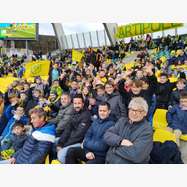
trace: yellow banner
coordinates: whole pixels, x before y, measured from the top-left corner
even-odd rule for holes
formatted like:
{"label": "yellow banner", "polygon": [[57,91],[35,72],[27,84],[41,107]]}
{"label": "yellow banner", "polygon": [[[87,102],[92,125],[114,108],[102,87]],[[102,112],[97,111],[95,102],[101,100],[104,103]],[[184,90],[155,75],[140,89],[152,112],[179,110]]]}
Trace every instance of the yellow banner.
{"label": "yellow banner", "polygon": [[131,24],[119,26],[117,29],[116,35],[115,35],[117,39],[131,37],[133,36],[140,35],[148,33],[152,33],[154,32],[161,31],[173,28],[182,27],[183,25],[183,23],[134,23],[136,24]]}
{"label": "yellow banner", "polygon": [[46,60],[39,60],[41,61],[31,62],[27,63],[25,66],[25,71],[24,78],[26,78],[38,76],[48,76],[49,72],[50,65],[50,61]]}
{"label": "yellow banner", "polygon": [[82,57],[84,56],[83,53],[80,52],[76,50],[72,50],[72,61],[81,62]]}
{"label": "yellow banner", "polygon": [[3,94],[4,93],[7,91],[8,86],[14,82],[16,80],[18,80],[18,78],[12,77],[7,77],[3,78],[0,78],[0,90]]}

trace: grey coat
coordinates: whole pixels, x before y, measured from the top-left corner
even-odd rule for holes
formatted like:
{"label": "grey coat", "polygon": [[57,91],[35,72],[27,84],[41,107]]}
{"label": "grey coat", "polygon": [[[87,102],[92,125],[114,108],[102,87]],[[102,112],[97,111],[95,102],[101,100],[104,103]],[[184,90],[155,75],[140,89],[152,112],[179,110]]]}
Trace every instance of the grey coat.
{"label": "grey coat", "polygon": [[111,115],[114,119],[116,121],[122,117],[127,117],[127,112],[125,104],[122,102],[122,98],[120,94],[117,92],[115,92],[109,95],[107,93],[106,97],[106,101],[110,104],[111,108]]}
{"label": "grey coat", "polygon": [[[132,124],[130,124],[127,118],[121,118],[115,125],[115,126],[107,130],[104,136],[105,141],[110,147],[107,153],[106,158],[106,163],[113,164],[136,164],[134,163],[141,164],[148,163],[150,156],[149,156],[153,146],[153,132],[152,128],[146,120],[143,120],[139,122]],[[133,143],[133,145],[129,147],[120,145],[123,139],[127,139]]]}
{"label": "grey coat", "polygon": [[53,123],[57,125],[56,129],[57,135],[60,135],[65,128],[70,122],[71,118],[73,114],[73,105],[71,104],[67,105],[69,106],[63,107],[61,105],[61,107],[56,117],[48,121],[51,123]]}

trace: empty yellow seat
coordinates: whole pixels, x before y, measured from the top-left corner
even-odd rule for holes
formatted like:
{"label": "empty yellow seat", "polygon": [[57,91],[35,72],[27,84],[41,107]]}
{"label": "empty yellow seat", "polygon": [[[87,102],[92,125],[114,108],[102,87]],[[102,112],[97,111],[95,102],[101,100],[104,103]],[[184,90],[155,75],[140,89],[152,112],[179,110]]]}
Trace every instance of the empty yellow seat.
{"label": "empty yellow seat", "polygon": [[60,164],[62,163],[58,160],[52,160],[51,164]]}
{"label": "empty yellow seat", "polygon": [[45,162],[45,164],[50,164],[49,159],[49,155],[47,155]]}
{"label": "empty yellow seat", "polygon": [[163,109],[156,109],[156,110],[153,117],[153,127],[154,129],[158,129],[160,128],[164,129],[166,128],[168,124],[167,123],[166,116],[167,110]]}
{"label": "empty yellow seat", "polygon": [[173,133],[163,129],[156,129],[153,135],[153,141],[155,142],[159,142],[164,143],[166,141],[174,141],[176,144],[176,138],[174,134]]}

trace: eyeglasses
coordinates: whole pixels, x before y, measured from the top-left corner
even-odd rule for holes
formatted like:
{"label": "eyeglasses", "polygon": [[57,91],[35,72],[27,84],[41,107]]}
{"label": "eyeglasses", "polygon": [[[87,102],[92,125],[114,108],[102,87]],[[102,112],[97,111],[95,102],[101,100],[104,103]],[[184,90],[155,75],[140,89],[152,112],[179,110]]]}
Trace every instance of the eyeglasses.
{"label": "eyeglasses", "polygon": [[136,113],[141,113],[145,111],[143,110],[139,110],[131,108],[129,108],[129,111]]}

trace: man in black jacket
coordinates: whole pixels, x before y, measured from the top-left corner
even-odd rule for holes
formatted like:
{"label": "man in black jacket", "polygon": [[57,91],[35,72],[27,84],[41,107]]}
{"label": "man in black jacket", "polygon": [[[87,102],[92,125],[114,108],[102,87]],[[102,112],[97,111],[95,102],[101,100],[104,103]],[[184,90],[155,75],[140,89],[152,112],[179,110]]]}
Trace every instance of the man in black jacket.
{"label": "man in black jacket", "polygon": [[91,123],[91,116],[89,112],[84,106],[84,100],[80,94],[77,94],[73,99],[73,105],[74,109],[73,113],[72,118],[69,125],[67,126],[61,135],[57,145],[57,154],[58,160],[59,160],[63,163],[65,163],[65,159],[66,155],[67,152],[70,147],[77,147],[81,146],[81,144],[88,129]]}

